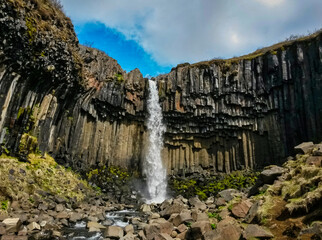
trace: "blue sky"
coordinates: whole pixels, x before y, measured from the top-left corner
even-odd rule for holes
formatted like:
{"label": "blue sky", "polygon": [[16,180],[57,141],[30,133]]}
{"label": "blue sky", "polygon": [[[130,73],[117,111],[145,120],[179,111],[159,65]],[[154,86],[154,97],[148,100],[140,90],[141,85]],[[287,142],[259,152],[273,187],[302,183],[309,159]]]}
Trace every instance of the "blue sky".
{"label": "blue sky", "polygon": [[81,43],[92,42],[94,47],[103,50],[110,56],[117,60],[124,70],[129,71],[135,68],[139,68],[144,76],[153,76],[170,71],[171,67],[184,62],[192,63],[219,57],[228,58],[249,53],[261,47],[268,46],[283,40],[293,34],[306,34],[322,27],[322,0],[173,0],[62,0],[65,12],[73,21],[77,35]]}

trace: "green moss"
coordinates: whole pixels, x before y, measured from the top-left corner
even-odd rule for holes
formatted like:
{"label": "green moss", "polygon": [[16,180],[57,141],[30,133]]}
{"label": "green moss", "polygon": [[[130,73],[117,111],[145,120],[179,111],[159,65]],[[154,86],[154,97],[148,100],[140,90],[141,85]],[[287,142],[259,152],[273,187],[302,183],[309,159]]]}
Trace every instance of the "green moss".
{"label": "green moss", "polygon": [[210,218],[214,218],[218,220],[219,221],[223,220],[222,219],[222,217],[217,213],[208,213],[208,217]]}
{"label": "green moss", "polygon": [[20,117],[21,117],[25,110],[25,109],[26,108],[20,107],[18,111],[17,118],[18,121]]}
{"label": "green moss", "polygon": [[124,81],[124,79],[122,73],[118,73],[114,75],[114,78],[120,83]]}
{"label": "green moss", "polygon": [[213,224],[212,222],[211,227],[213,230],[217,228],[217,226],[214,222]]}
{"label": "green moss", "polygon": [[9,201],[7,200],[3,201],[1,203],[1,210],[7,211],[6,210],[8,209]]}
{"label": "green moss", "polygon": [[169,184],[172,190],[181,195],[188,198],[192,196],[198,195],[202,199],[206,199],[207,197],[216,195],[219,192],[225,189],[231,188],[236,189],[241,189],[249,187],[255,184],[258,174],[259,173],[247,171],[240,172],[242,171],[237,171],[231,173],[216,177],[212,177],[205,180],[201,181],[197,178],[190,179],[182,178],[177,178],[170,180]]}
{"label": "green moss", "polygon": [[35,26],[36,25],[34,20],[30,17],[28,17],[24,20],[26,20],[27,34],[29,38],[29,44],[31,45],[34,41],[36,37],[37,29]]}

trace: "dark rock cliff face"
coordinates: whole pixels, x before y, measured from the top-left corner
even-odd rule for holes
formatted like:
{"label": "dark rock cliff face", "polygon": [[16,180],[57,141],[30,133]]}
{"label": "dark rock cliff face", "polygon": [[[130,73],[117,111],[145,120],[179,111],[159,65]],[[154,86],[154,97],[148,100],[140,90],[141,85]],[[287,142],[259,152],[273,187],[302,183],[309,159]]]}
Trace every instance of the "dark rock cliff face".
{"label": "dark rock cliff face", "polygon": [[[104,165],[116,165],[138,170],[143,161],[146,133],[146,100],[148,92],[147,81],[137,69],[127,73],[123,71],[116,61],[98,50],[80,46],[75,35],[71,21],[58,9],[45,0],[19,1],[21,0],[0,1],[0,105],[2,109],[0,119],[0,141],[4,149],[23,157],[38,146],[40,151],[52,154],[59,162],[84,171]],[[252,168],[277,162],[289,153],[294,145],[305,140],[321,140],[322,132],[322,48],[321,34],[308,40],[296,42],[276,51],[251,58],[180,65],[168,74],[157,77],[167,130],[163,152],[163,158],[170,174],[181,174],[203,170],[228,172],[239,168]]]}
{"label": "dark rock cliff face", "polygon": [[0,105],[2,109],[0,122],[1,142],[7,150],[22,156],[32,150],[35,141],[37,141],[40,151],[51,153],[60,162],[83,170],[105,164],[116,165],[138,169],[144,134],[144,110],[145,86],[146,81],[137,69],[127,73],[123,71],[116,61],[100,51],[80,46],[74,33],[72,23],[59,10],[55,8],[48,1],[36,0],[34,1],[8,1],[0,3]]}
{"label": "dark rock cliff face", "polygon": [[321,33],[309,40],[297,42],[259,56],[249,56],[244,59],[234,59],[226,61],[219,61],[205,62],[192,65],[187,64],[179,65],[168,74],[157,77],[162,101],[164,114],[168,128],[165,143],[164,157],[168,167],[168,172],[193,172],[201,168],[217,171],[229,171],[242,168],[255,167],[276,163],[292,152],[293,146],[306,140],[322,141],[322,43]]}

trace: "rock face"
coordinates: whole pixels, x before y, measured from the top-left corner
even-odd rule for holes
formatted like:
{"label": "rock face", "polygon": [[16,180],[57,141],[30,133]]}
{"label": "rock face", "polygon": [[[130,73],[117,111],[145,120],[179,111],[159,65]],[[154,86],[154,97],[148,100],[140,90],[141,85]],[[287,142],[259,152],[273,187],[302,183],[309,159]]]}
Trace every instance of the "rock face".
{"label": "rock face", "polygon": [[[0,106],[2,110],[0,118],[0,143],[11,152],[19,155],[23,159],[28,152],[38,150],[48,152],[55,157],[58,162],[85,171],[98,166],[113,165],[139,170],[143,159],[146,134],[146,97],[148,93],[147,81],[137,69],[127,73],[121,69],[117,62],[100,51],[79,45],[70,20],[59,10],[50,5],[50,1],[9,1],[0,4]],[[275,163],[292,151],[291,146],[307,140],[319,141],[322,131],[321,121],[322,113],[322,53],[321,32],[307,40],[295,42],[277,50],[263,55],[223,61],[211,61],[191,65],[187,64],[179,65],[168,74],[156,77],[167,127],[163,152],[163,159],[169,174],[182,174],[204,170],[229,172],[235,169],[250,168]]]}
{"label": "rock face", "polygon": [[236,169],[261,166],[273,163],[277,163],[285,156],[293,153],[293,146],[310,139],[321,142],[322,122],[317,120],[321,118],[322,110],[322,46],[321,32],[314,37],[305,41],[296,42],[258,56],[249,56],[224,61],[216,60],[189,65],[185,64],[179,65],[168,74],[157,77],[167,129],[164,152],[164,159],[167,164],[168,172],[173,173],[193,172],[200,168],[228,172]]}

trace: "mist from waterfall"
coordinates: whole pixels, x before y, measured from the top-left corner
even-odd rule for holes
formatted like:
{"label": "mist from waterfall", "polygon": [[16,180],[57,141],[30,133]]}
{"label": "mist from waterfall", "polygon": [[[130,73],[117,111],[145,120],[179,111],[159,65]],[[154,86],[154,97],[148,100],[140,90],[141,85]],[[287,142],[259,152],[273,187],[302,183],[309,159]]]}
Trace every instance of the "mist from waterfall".
{"label": "mist from waterfall", "polygon": [[148,133],[148,143],[146,157],[144,167],[143,165],[144,172],[147,178],[147,188],[149,196],[147,197],[147,201],[151,203],[161,203],[166,199],[167,195],[166,188],[167,190],[167,176],[166,169],[163,165],[161,156],[161,152],[163,145],[163,135],[166,129],[164,123],[163,125],[162,111],[161,107],[159,103],[159,96],[156,82],[152,80],[149,80],[149,96],[148,100],[147,105],[149,116],[147,123]]}

